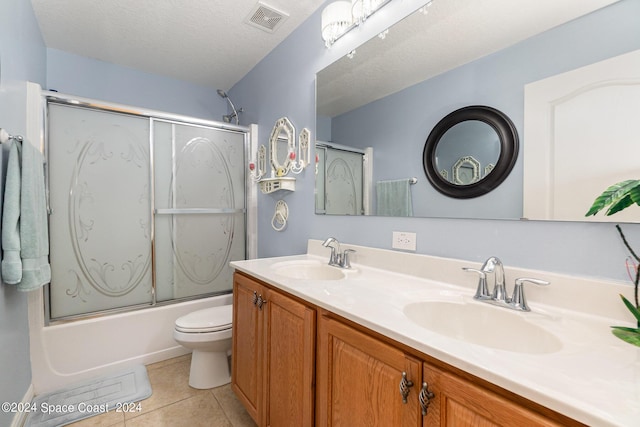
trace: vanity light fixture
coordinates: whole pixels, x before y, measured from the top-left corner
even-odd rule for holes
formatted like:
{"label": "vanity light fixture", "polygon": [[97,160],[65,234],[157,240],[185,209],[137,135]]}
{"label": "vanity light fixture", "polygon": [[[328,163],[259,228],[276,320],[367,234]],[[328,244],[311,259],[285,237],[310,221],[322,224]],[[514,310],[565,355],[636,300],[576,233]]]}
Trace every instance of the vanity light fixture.
{"label": "vanity light fixture", "polygon": [[366,19],[386,3],[388,1],[380,0],[352,0],[352,14],[354,22],[358,25],[362,24]]}
{"label": "vanity light fixture", "polygon": [[341,0],[330,3],[323,11],[321,17],[321,25],[322,37],[325,42],[326,47],[330,47],[334,43],[341,37],[355,27],[363,24],[366,19],[392,0]]}
{"label": "vanity light fixture", "polygon": [[351,2],[347,0],[340,0],[329,4],[322,12],[321,19],[321,25],[322,37],[327,47],[331,46],[337,39],[347,32],[348,29],[352,27],[353,22],[351,10]]}

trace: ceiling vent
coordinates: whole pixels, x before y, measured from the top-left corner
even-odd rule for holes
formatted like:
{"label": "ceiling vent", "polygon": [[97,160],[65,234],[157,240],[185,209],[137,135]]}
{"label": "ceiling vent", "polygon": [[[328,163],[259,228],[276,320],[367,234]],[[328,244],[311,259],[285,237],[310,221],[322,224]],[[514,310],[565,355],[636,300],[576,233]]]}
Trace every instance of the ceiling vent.
{"label": "ceiling vent", "polygon": [[245,20],[245,22],[253,26],[268,32],[272,33],[285,21],[289,14],[287,14],[277,10],[259,1],[252,10]]}

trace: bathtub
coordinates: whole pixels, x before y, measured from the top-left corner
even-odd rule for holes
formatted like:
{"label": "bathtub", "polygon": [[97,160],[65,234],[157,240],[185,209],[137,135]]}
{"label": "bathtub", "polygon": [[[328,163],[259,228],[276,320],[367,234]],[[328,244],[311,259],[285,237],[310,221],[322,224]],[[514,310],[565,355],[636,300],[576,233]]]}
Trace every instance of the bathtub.
{"label": "bathtub", "polygon": [[195,310],[232,303],[232,293],[228,294],[128,312],[109,315],[66,323],[46,326],[43,309],[44,303],[43,291],[34,291],[29,293],[29,328],[33,394],[41,394],[89,378],[101,376],[136,364],[149,364],[186,354],[190,351],[176,343],[173,338],[174,323],[177,318]]}

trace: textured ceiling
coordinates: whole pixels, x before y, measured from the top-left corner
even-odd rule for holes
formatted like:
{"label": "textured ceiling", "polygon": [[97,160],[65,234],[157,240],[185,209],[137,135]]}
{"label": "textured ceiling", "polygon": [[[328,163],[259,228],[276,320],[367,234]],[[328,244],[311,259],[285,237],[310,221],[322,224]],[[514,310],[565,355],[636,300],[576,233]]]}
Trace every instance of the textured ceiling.
{"label": "textured ceiling", "polygon": [[264,0],[265,5],[290,15],[271,33],[244,23],[257,4],[256,0],[31,0],[46,46],[84,56],[210,87],[228,90],[243,77],[264,57],[299,25],[321,6],[324,0]]}
{"label": "textured ceiling", "polygon": [[[352,59],[344,57],[319,73],[317,81],[317,111],[319,115],[333,117],[487,55],[612,3],[619,0],[434,0],[426,15],[419,12],[415,13],[391,28],[384,40],[376,37],[357,49]],[[504,64],[516,68],[520,64]]]}

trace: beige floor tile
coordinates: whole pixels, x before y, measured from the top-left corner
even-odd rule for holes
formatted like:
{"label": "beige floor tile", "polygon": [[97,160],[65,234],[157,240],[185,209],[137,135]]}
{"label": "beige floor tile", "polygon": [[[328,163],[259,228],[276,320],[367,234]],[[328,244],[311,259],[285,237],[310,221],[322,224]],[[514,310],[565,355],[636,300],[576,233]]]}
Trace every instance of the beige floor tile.
{"label": "beige floor tile", "polygon": [[111,411],[106,413],[94,416],[68,425],[70,427],[124,427],[124,413],[118,413],[114,411]]}
{"label": "beige floor tile", "polygon": [[183,400],[139,416],[126,420],[126,427],[233,427],[225,415],[221,407],[211,393],[207,392]]}
{"label": "beige floor tile", "polygon": [[149,412],[199,394],[207,393],[207,390],[199,390],[192,388],[188,385],[188,381],[190,364],[190,357],[180,357],[179,360],[173,359],[175,363],[167,363],[157,366],[152,365],[147,369],[152,391],[152,395],[147,399],[140,402],[140,411],[129,412],[125,413],[125,420],[135,417],[143,413]]}
{"label": "beige floor tile", "polygon": [[189,353],[184,355],[158,362],[151,364],[146,366],[148,371],[162,368],[169,365],[177,363],[185,363],[187,360],[190,365],[191,353]]}
{"label": "beige floor tile", "polygon": [[228,419],[234,427],[255,427],[256,425],[243,406],[238,400],[231,388],[230,384],[224,386],[215,388],[211,390],[216,399],[219,403]]}

